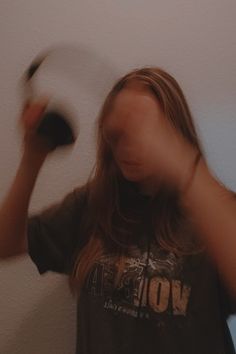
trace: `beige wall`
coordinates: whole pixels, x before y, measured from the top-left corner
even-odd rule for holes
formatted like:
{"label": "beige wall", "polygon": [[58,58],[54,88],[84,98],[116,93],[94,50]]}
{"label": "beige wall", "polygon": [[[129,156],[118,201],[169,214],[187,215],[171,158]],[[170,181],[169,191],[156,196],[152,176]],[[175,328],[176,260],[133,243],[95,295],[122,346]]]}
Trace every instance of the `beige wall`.
{"label": "beige wall", "polygon": [[[111,85],[113,79],[135,67],[145,65],[159,65],[174,75],[182,87],[190,104],[211,167],[230,188],[236,190],[236,147],[235,142],[236,120],[236,60],[236,27],[235,23],[236,3],[232,0],[179,0],[175,1],[137,0],[101,1],[82,0],[43,0],[39,1],[25,0],[10,1],[2,0],[0,6],[0,66],[1,70],[0,91],[1,102],[0,109],[0,159],[1,163],[0,182],[0,199],[3,197],[13,178],[20,156],[20,137],[16,127],[16,123],[20,107],[18,81],[23,71],[38,52],[52,45],[64,43],[72,43],[80,48],[80,66],[84,81],[72,84],[68,90],[71,101],[76,108],[82,122],[80,138],[72,150],[56,154],[46,161],[38,179],[31,202],[30,211],[37,210],[60,198],[74,186],[85,181],[91,169],[94,159],[93,123],[105,93]],[[26,255],[0,264],[0,285],[1,293],[0,302],[1,316],[0,339],[0,352],[6,354],[46,353],[73,354],[75,343],[75,304],[71,298],[66,285],[66,277],[49,273],[41,278],[30,260]],[[232,331],[236,340],[236,322],[231,321]],[[92,73],[91,68],[99,61],[100,65]],[[64,86],[62,77],[59,87],[63,90]]]}

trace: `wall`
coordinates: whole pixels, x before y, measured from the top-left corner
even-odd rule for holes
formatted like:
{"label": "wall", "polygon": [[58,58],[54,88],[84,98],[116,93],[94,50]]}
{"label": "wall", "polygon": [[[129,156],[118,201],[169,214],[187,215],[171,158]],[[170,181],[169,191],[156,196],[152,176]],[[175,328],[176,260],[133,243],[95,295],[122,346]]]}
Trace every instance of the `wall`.
{"label": "wall", "polygon": [[[21,142],[17,124],[21,103],[19,88],[19,80],[23,72],[37,53],[53,45],[70,44],[78,46],[80,54],[78,76],[83,73],[86,83],[79,80],[70,87],[69,95],[82,121],[81,134],[73,149],[58,153],[48,159],[40,173],[31,201],[30,211],[35,211],[60,198],[73,187],[85,181],[92,167],[94,160],[94,121],[105,94],[115,78],[135,67],[146,65],[159,65],[174,75],[182,87],[192,110],[199,133],[204,145],[209,165],[227,186],[236,191],[235,132],[236,56],[235,21],[236,3],[232,0],[203,0],[193,1],[185,0],[171,1],[139,0],[101,1],[81,0],[44,0],[38,1],[20,0],[16,2],[3,0],[0,6],[0,43],[1,49],[0,64],[1,70],[0,93],[1,100],[0,113],[0,159],[1,163],[0,182],[0,199],[4,196],[14,176],[21,154]],[[69,293],[66,282],[66,277],[50,273],[40,277],[35,267],[26,255],[1,262],[0,271],[1,296],[0,303],[1,313],[0,352],[7,354],[44,353],[73,354],[75,345],[75,304]],[[236,322],[233,318],[230,323],[235,342],[236,340]],[[94,72],[90,69],[99,63]],[[73,88],[78,83],[78,92]],[[61,81],[61,90],[63,86],[64,77]]]}

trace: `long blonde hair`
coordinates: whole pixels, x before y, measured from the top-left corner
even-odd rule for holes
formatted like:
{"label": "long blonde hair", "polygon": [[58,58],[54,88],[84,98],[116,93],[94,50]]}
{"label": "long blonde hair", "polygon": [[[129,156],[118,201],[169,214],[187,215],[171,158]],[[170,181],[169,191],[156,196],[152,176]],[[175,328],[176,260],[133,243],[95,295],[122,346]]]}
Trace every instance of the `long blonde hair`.
{"label": "long blonde hair", "polygon": [[[124,240],[130,240],[132,227],[140,220],[131,219],[121,211],[119,186],[125,185],[126,182],[115,165],[111,150],[103,135],[103,122],[117,94],[132,80],[139,81],[145,84],[154,94],[160,104],[165,116],[174,126],[203,156],[203,152],[186,99],[178,83],[170,74],[158,67],[146,67],[133,70],[115,83],[104,102],[97,121],[97,154],[95,166],[85,186],[87,193],[87,207],[83,222],[82,233],[85,240],[84,246],[76,254],[73,271],[69,279],[70,288],[73,294],[77,293],[83,284],[88,273],[98,258],[103,254],[105,249],[117,256],[118,276],[122,271],[124,257],[127,247]],[[151,202],[150,213],[150,219],[158,244],[163,248],[177,254],[192,254],[201,250],[195,238],[188,235],[193,231],[187,221],[186,216],[178,202],[178,196],[173,192],[163,187]]]}

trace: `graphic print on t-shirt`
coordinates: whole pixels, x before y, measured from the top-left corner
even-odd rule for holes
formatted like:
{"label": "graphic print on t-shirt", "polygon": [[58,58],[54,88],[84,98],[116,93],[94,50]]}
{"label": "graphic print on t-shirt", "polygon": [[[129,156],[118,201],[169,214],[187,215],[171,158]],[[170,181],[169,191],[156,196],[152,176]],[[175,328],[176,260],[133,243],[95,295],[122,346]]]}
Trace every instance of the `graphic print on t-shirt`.
{"label": "graphic print on t-shirt", "polygon": [[116,272],[115,258],[110,255],[101,257],[90,273],[87,279],[87,290],[93,296],[104,296],[104,308],[108,310],[125,314],[135,317],[139,316],[148,319],[158,314],[179,315],[186,316],[191,290],[191,286],[181,279],[183,264],[183,258],[175,256],[174,253],[164,251],[156,247],[152,247],[149,256],[146,251],[142,253],[138,248],[134,248],[129,257],[126,257],[124,270],[118,285],[114,289],[113,285]]}

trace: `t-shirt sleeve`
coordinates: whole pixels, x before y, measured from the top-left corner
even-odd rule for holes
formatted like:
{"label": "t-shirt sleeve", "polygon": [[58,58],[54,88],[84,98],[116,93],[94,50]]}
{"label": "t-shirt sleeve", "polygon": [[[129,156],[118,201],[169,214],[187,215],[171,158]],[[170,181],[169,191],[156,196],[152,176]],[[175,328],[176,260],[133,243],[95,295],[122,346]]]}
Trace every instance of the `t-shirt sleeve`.
{"label": "t-shirt sleeve", "polygon": [[219,293],[222,307],[226,318],[231,315],[236,314],[236,299],[230,292],[224,281],[218,275],[218,279]]}
{"label": "t-shirt sleeve", "polygon": [[[229,290],[225,284],[224,280],[220,276],[220,272],[218,271],[217,273],[218,275],[219,291],[221,299],[224,305],[224,309],[226,313],[227,316],[234,314],[236,314],[236,297],[231,294]],[[230,191],[236,202],[236,192],[231,190]]]}
{"label": "t-shirt sleeve", "polygon": [[78,245],[79,233],[79,228],[83,211],[85,207],[85,191],[81,188],[76,188],[69,193],[59,202],[53,204],[36,214],[33,214],[28,217],[27,226],[28,252],[30,257],[37,267],[40,274],[50,271],[60,273],[69,274],[73,263],[73,254]]}

